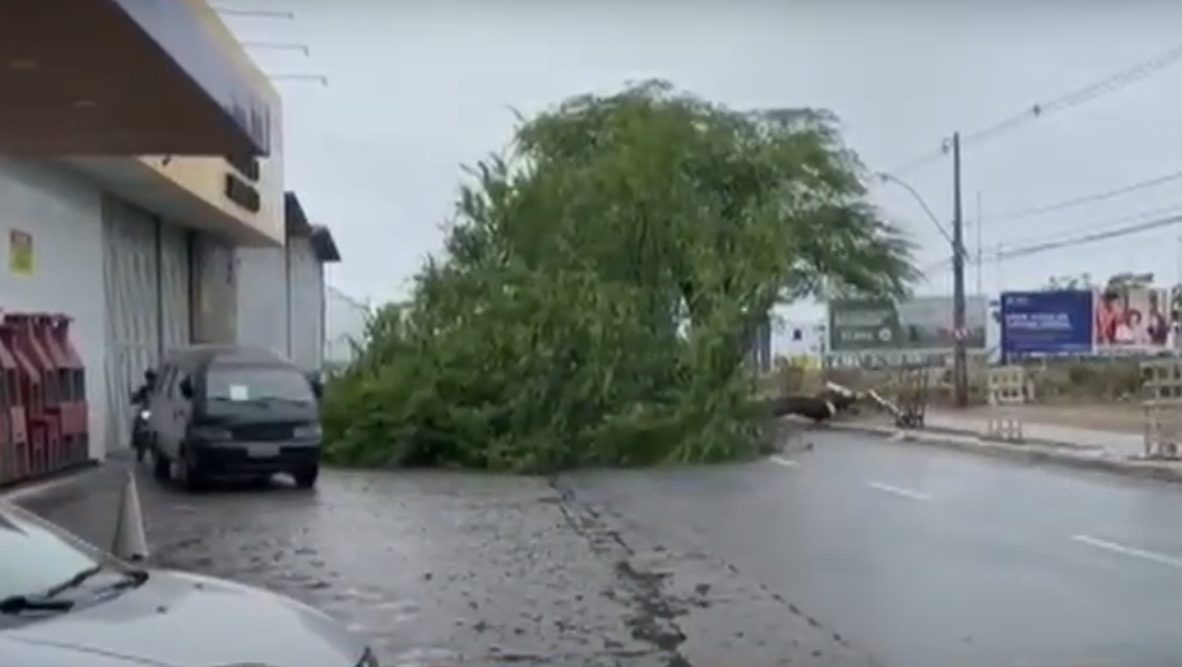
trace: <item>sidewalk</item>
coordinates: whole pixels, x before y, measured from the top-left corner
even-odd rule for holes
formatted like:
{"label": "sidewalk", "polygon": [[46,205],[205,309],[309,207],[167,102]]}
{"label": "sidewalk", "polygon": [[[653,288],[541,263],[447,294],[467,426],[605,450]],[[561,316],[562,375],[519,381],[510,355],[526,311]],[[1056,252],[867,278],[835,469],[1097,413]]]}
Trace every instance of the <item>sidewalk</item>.
{"label": "sidewalk", "polygon": [[115,531],[119,503],[127,481],[127,473],[134,470],[134,462],[120,453],[94,466],[79,469],[48,480],[35,482],[27,486],[20,486],[0,493],[0,498],[29,510],[77,535],[90,543],[103,548],[110,547]]}
{"label": "sidewalk", "polygon": [[[926,428],[902,432],[886,414],[868,414],[832,423],[834,429],[872,433],[916,443],[952,448],[980,454],[1008,457],[1182,483],[1182,461],[1145,460],[1143,436],[1135,419],[1136,411],[1127,405],[1109,411],[1117,414],[1095,414],[1107,410],[1096,406],[1065,407],[1032,405],[1019,407],[1015,412],[1022,419],[1024,441],[1019,443],[995,441],[985,438],[988,416],[988,409],[976,408],[961,412],[944,409],[929,409],[925,418]],[[1103,423],[1113,426],[1112,430],[1071,425],[1071,421],[1084,424]]]}
{"label": "sidewalk", "polygon": [[[1039,405],[1011,408],[1011,414],[1022,420],[1023,434],[1027,443],[1031,444],[1083,450],[1096,450],[1097,455],[1121,459],[1138,458],[1144,454],[1144,440],[1141,431],[1115,430],[1063,425],[1057,415],[1047,418],[1040,414]],[[927,414],[925,420],[928,428],[932,430],[944,430],[986,437],[989,415],[978,410],[962,413],[949,410],[933,410]]]}

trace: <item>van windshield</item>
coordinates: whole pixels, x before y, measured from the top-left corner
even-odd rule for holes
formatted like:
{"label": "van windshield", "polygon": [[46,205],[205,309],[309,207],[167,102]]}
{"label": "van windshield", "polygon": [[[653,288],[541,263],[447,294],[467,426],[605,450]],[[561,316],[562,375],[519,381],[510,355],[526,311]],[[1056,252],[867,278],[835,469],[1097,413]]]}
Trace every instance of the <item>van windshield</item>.
{"label": "van windshield", "polygon": [[308,379],[295,369],[280,366],[242,365],[211,365],[206,374],[206,398],[215,401],[246,402],[277,400],[302,403],[313,403],[315,399]]}

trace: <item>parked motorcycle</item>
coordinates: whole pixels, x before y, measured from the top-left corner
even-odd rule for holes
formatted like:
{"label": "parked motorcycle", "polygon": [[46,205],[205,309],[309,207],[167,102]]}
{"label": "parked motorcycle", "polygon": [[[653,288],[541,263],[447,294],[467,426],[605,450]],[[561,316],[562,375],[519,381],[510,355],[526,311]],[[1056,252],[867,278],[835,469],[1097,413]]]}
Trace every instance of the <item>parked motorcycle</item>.
{"label": "parked motorcycle", "polygon": [[156,383],[156,373],[152,370],[147,370],[144,375],[144,382],[136,391],[131,394],[130,401],[135,410],[131,431],[131,446],[135,450],[137,462],[142,462],[151,443],[149,399]]}
{"label": "parked motorcycle", "polygon": [[143,462],[147,450],[150,445],[151,436],[149,427],[150,411],[145,407],[136,406],[136,412],[134,416],[131,431],[131,445],[135,452],[137,462]]}

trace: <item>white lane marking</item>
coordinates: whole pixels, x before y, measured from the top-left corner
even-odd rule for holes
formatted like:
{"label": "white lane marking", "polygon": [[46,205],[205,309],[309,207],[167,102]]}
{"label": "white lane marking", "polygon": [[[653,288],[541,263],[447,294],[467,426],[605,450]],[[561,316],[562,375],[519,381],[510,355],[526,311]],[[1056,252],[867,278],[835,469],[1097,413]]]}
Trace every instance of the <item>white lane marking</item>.
{"label": "white lane marking", "polygon": [[878,482],[867,482],[867,486],[876,490],[912,500],[921,501],[929,501],[933,498],[928,494],[893,486]]}
{"label": "white lane marking", "polygon": [[1167,555],[1144,550],[1093,537],[1086,535],[1078,534],[1072,536],[1072,539],[1083,544],[1128,556],[1142,559],[1160,564],[1182,569],[1182,558],[1178,558]]}
{"label": "white lane marking", "polygon": [[785,467],[796,467],[798,463],[794,460],[789,459],[779,456],[772,456],[768,459],[772,462]]}

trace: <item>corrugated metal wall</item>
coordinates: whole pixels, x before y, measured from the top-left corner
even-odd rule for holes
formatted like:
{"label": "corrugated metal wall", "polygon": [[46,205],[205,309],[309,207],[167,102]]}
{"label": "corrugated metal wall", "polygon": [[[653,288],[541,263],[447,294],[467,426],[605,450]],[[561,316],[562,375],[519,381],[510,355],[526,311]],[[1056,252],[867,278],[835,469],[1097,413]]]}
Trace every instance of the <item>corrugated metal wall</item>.
{"label": "corrugated metal wall", "polygon": [[156,366],[163,351],[189,343],[190,319],[188,232],[182,227],[163,223],[158,217],[111,196],[106,196],[103,203],[104,251],[104,287],[106,307],[106,380],[108,416],[106,435],[109,449],[126,447],[129,441],[130,394],[141,382],[145,371]]}
{"label": "corrugated metal wall", "polygon": [[160,228],[160,280],[162,317],[161,322],[161,349],[165,352],[189,344],[191,339],[191,318],[192,314],[190,290],[191,269],[189,251],[189,230],[178,225],[162,224]]}
{"label": "corrugated metal wall", "polygon": [[107,338],[106,379],[108,404],[107,451],[128,447],[130,410],[129,393],[137,386],[145,371],[155,365],[159,348],[158,309],[158,260],[156,240],[156,222],[150,215],[113,197],[105,197],[103,204],[104,240],[104,281],[107,311]]}

